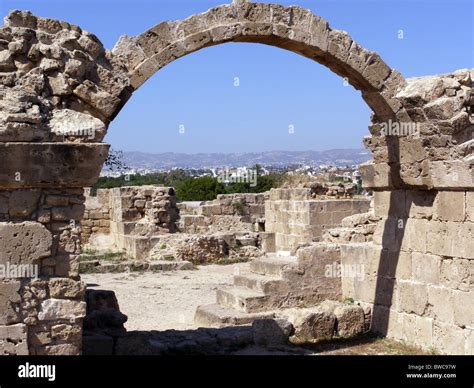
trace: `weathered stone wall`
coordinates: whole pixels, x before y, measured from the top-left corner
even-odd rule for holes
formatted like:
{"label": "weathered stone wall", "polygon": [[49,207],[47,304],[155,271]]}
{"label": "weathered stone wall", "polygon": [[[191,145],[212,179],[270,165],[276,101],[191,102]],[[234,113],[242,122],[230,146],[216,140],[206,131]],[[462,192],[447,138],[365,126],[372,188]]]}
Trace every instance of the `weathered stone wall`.
{"label": "weathered stone wall", "polygon": [[222,194],[217,196],[216,200],[205,202],[201,207],[201,214],[205,216],[220,215],[236,215],[243,216],[246,222],[254,223],[265,217],[265,202],[268,198],[268,194],[264,193],[254,194],[243,194],[238,193],[234,194]]}
{"label": "weathered stone wall", "polygon": [[94,244],[94,237],[97,235],[102,236],[106,236],[110,234],[110,193],[108,189],[98,189],[95,197],[90,195],[90,189],[85,189],[85,210],[82,222],[82,244],[84,245],[90,242]]}
{"label": "weathered stone wall", "polygon": [[219,223],[226,223],[229,229],[239,226],[243,229],[258,231],[264,228],[265,206],[265,202],[268,198],[268,193],[248,194],[237,193],[233,194],[224,194],[218,195],[216,199],[212,201],[205,201],[198,204],[194,203],[192,207],[188,204],[178,204],[180,211],[179,231],[186,233],[198,234],[211,232],[215,229],[219,228]]}
{"label": "weathered stone wall", "polygon": [[275,250],[294,250],[299,245],[319,241],[326,230],[340,225],[343,218],[356,213],[364,213],[369,209],[370,200],[364,198],[358,199],[330,199],[326,200],[312,199],[311,189],[307,188],[300,189],[271,189],[270,198],[265,203],[265,232],[275,234]]}
{"label": "weathered stone wall", "polygon": [[159,239],[159,235],[177,232],[176,222],[179,216],[179,211],[176,205],[176,196],[173,188],[149,186],[130,186],[110,189],[110,209],[111,213],[110,230],[115,249],[124,250],[131,256],[137,259],[145,259]]}
{"label": "weathered stone wall", "polygon": [[[1,354],[77,354],[81,348],[82,319],[85,315],[86,308],[83,300],[85,285],[79,281],[78,266],[78,259],[80,251],[80,223],[84,209],[83,189],[56,190],[50,189],[25,189],[27,190],[0,191],[1,204],[0,241],[0,264],[5,271],[0,282],[0,334]],[[37,272],[37,279],[29,278],[32,273],[15,274],[7,270],[20,265]]]}
{"label": "weathered stone wall", "polygon": [[377,225],[373,243],[341,244],[342,265],[364,265],[364,279],[343,276],[342,283],[343,295],[373,306],[372,331],[429,349],[433,348],[440,352],[450,354],[474,354],[474,192],[458,191],[426,191],[401,190],[392,192],[384,191],[375,193],[375,216],[381,218]]}
{"label": "weathered stone wall", "polygon": [[[110,200],[111,222],[132,222],[148,224],[154,229],[149,232],[172,233],[176,231],[176,222],[179,216],[179,212],[176,205],[176,196],[173,188],[169,187],[145,186],[126,186],[118,188],[111,189],[109,194]],[[135,232],[142,232],[137,230]]]}
{"label": "weathered stone wall", "polygon": [[472,137],[474,118],[474,95],[472,91],[474,75],[474,69],[464,69],[448,74],[406,79],[406,85],[395,96],[396,104],[400,107],[395,118],[383,120],[375,116],[369,129],[372,134],[364,139],[366,145],[372,152],[374,159],[360,168],[365,187],[375,188],[381,190],[416,187],[426,189],[449,190],[474,189],[474,169],[473,165],[474,141]]}

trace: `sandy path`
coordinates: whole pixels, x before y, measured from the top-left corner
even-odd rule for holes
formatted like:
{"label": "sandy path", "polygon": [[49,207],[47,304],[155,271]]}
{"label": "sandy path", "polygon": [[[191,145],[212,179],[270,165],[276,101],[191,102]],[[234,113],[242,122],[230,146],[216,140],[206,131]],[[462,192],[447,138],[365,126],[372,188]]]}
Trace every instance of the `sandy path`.
{"label": "sandy path", "polygon": [[121,312],[128,316],[128,320],[125,325],[128,330],[157,330],[176,329],[180,330],[195,328],[193,320],[197,305],[215,303],[215,292],[219,285],[232,284],[233,275],[241,271],[248,271],[248,262],[229,265],[216,265],[200,266],[197,270],[185,271],[155,272],[119,274],[115,273],[103,274],[89,274],[81,275],[82,280],[87,284],[89,288],[96,289],[113,290],[116,294]]}

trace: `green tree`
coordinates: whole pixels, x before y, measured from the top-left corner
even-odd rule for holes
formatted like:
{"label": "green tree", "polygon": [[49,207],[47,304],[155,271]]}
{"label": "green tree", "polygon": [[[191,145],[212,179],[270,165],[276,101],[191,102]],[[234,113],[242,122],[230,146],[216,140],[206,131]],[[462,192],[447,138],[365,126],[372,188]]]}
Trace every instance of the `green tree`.
{"label": "green tree", "polygon": [[185,201],[199,201],[212,200],[216,198],[218,194],[222,194],[226,192],[224,184],[209,176],[194,178],[187,178],[176,185],[176,193],[178,200]]}

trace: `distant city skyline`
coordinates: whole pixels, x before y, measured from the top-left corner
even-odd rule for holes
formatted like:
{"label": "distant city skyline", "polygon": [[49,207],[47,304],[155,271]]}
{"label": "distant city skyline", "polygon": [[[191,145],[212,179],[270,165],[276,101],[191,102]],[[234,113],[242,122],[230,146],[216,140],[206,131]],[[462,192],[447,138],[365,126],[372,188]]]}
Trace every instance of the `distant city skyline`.
{"label": "distant city skyline", "polygon": [[[106,141],[119,150],[158,153],[170,151],[187,153],[214,152],[259,152],[275,150],[299,151],[344,148],[361,148],[363,135],[369,135],[370,111],[358,92],[326,68],[308,59],[274,47],[244,43],[230,43],[202,50],[175,61],[155,74],[130,100],[110,126]],[[459,68],[474,67],[472,2],[468,0],[412,0],[359,1],[337,0],[313,1],[275,1],[287,5],[293,4],[308,8],[328,21],[332,28],[344,29],[361,45],[380,54],[385,61],[407,77],[450,72]],[[27,9],[40,16],[56,18],[76,24],[96,34],[110,50],[121,34],[136,35],[165,20],[181,19],[226,2],[221,0],[185,1],[118,0],[70,0],[66,2],[57,0],[3,0],[0,5],[3,16],[13,9]],[[446,20],[457,20],[447,27]]]}

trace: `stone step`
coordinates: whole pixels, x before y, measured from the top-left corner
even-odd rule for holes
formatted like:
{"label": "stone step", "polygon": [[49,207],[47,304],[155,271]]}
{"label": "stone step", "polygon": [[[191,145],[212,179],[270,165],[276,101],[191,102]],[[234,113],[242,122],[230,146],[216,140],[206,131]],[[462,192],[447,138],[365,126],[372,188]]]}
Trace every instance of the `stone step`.
{"label": "stone step", "polygon": [[218,304],[224,308],[233,309],[248,313],[263,312],[261,311],[272,310],[268,306],[267,302],[269,298],[261,292],[241,287],[233,287],[229,288],[222,288],[218,289],[216,295]]}
{"label": "stone step", "polygon": [[242,287],[247,288],[264,293],[265,295],[272,294],[278,294],[287,293],[289,290],[289,283],[286,281],[277,277],[272,277],[268,275],[262,275],[251,273],[249,274],[238,275],[234,276],[234,285],[238,287]]}
{"label": "stone step", "polygon": [[275,312],[247,313],[231,309],[225,308],[217,304],[211,304],[209,305],[202,305],[197,308],[194,319],[195,325],[199,327],[212,327],[219,328],[227,326],[242,325],[249,325],[255,320],[259,319],[272,318],[275,316]]}
{"label": "stone step", "polygon": [[283,269],[289,266],[293,266],[297,264],[297,258],[294,256],[285,257],[271,256],[269,257],[265,257],[254,260],[250,263],[250,269],[253,273],[262,275],[266,275],[281,276]]}
{"label": "stone step", "polygon": [[117,245],[119,249],[125,249],[129,254],[129,255],[138,260],[146,259],[154,246],[158,244],[161,239],[161,236],[154,236],[148,237],[132,235],[126,235],[120,236],[121,243]]}

